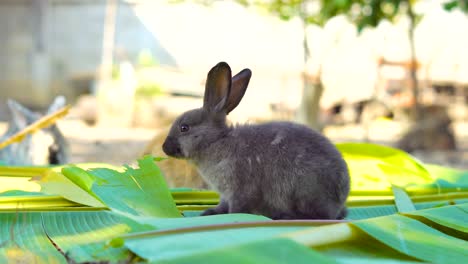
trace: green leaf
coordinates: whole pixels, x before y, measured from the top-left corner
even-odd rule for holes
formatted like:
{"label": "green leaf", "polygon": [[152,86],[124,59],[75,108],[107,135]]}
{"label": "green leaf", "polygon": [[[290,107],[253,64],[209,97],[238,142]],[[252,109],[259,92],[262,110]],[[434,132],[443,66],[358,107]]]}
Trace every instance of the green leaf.
{"label": "green leaf", "polygon": [[163,263],[175,263],[179,264],[186,263],[230,263],[235,264],[240,263],[251,264],[262,263],[279,263],[337,263],[336,261],[320,254],[313,250],[288,239],[282,238],[275,238],[273,239],[257,241],[248,243],[220,248],[208,251],[201,251],[188,256],[175,257],[167,260]]}
{"label": "green leaf", "polygon": [[0,213],[0,263],[66,263],[65,259],[48,239],[43,229],[41,216],[40,213],[30,213],[19,212],[15,213]]}
{"label": "green leaf", "polygon": [[[444,206],[444,207],[425,210],[421,210],[412,212],[405,213],[405,215],[410,216],[421,216],[430,220],[433,222],[468,234],[468,203],[465,204],[448,206]],[[468,239],[468,237],[465,238]]]}
{"label": "green leaf", "polygon": [[163,161],[169,159],[166,157],[153,157],[153,160],[156,162]]}
{"label": "green leaf", "polygon": [[408,212],[415,211],[416,209],[410,198],[406,192],[402,189],[398,187],[394,186],[392,186],[392,190],[394,194],[396,207],[397,207],[398,211],[399,212],[403,213],[404,212]]}
{"label": "green leaf", "polygon": [[219,194],[213,191],[201,190],[194,190],[185,188],[185,189],[178,188],[176,189],[171,189],[171,193],[177,205],[189,205],[193,204],[204,205],[217,205],[219,202]]}
{"label": "green leaf", "polygon": [[389,190],[392,185],[403,187],[408,187],[413,185],[430,183],[434,182],[431,176],[424,166],[413,158],[408,154],[400,150],[380,145],[364,143],[342,143],[337,145],[338,150],[339,149],[348,165],[351,177],[352,190]]}
{"label": "green leaf", "polygon": [[[176,217],[181,216],[168,189],[161,172],[154,162],[152,157],[147,156],[137,162],[141,168],[137,169],[128,167],[122,172],[106,168],[96,168],[86,171],[76,167],[63,168],[62,171],[67,178],[72,180],[85,192],[96,198],[112,210],[128,216]],[[64,188],[61,191],[66,198],[68,190]]]}
{"label": "green leaf", "polygon": [[0,176],[0,182],[2,183],[0,186],[0,193],[4,193],[5,192],[14,190],[21,191],[36,192],[40,191],[40,187],[37,183],[31,182],[29,177],[18,177],[4,176]]}
{"label": "green leaf", "polygon": [[394,205],[382,205],[380,206],[370,206],[352,207],[348,207],[348,216],[345,218],[351,220],[356,220],[372,218],[377,217],[390,215],[394,214],[398,212],[396,206]]}
{"label": "green leaf", "polygon": [[458,0],[454,0],[444,3],[443,4],[443,8],[448,11],[451,11],[458,7]]}
{"label": "green leaf", "polygon": [[434,184],[443,189],[453,189],[461,191],[462,190],[468,190],[468,171],[464,171],[432,164],[426,164],[425,166],[431,175],[434,180]]}
{"label": "green leaf", "polygon": [[199,254],[210,254],[211,251],[222,250],[228,247],[232,247],[246,243],[258,241],[265,239],[271,238],[279,234],[303,229],[306,227],[291,226],[293,227],[269,227],[247,228],[221,229],[223,230],[190,232],[175,233],[162,235],[152,234],[145,236],[139,236],[135,238],[125,238],[125,246],[137,255],[149,261],[173,261],[177,259]]}
{"label": "green leaf", "polygon": [[142,223],[149,224],[155,227],[159,230],[171,229],[187,227],[200,226],[204,226],[216,224],[238,223],[242,222],[261,221],[272,220],[266,217],[258,215],[246,214],[220,214],[222,215],[201,216],[197,217],[183,218],[139,218],[139,222]]}
{"label": "green leaf", "polygon": [[[93,207],[104,207],[104,204],[91,192],[84,189],[77,185],[72,181],[64,175],[53,170],[50,170],[43,173],[41,177],[37,182],[41,185],[41,191],[48,194],[59,195],[71,201],[85,205]],[[73,170],[67,170],[68,177],[75,171]]]}
{"label": "green leaf", "polygon": [[433,263],[452,263],[457,264],[464,259],[468,259],[468,242],[463,240],[452,237],[410,218],[398,215],[393,215],[384,217],[364,220],[351,223],[381,242],[404,254],[414,257],[421,260]]}
{"label": "green leaf", "polygon": [[49,209],[55,209],[61,207],[74,207],[79,205],[75,203],[63,198],[64,197],[40,194],[40,195],[35,194],[33,195],[11,196],[0,196],[0,211],[18,211],[25,210],[23,211],[32,210],[36,210],[40,209],[44,210]]}
{"label": "green leaf", "polygon": [[98,212],[46,212],[42,213],[43,222],[45,231],[51,239],[62,251],[67,253],[70,258],[79,263],[83,262],[92,261],[103,260],[115,262],[129,257],[129,252],[125,248],[113,247],[107,244],[107,242],[129,232],[139,232],[152,229],[150,226],[140,224],[132,220],[111,212],[100,211]]}
{"label": "green leaf", "polygon": [[[11,191],[7,191],[0,193],[0,200],[1,198],[1,197],[18,196],[24,197],[25,196],[44,196],[44,194],[40,192],[31,192],[20,190],[9,190]],[[0,181],[1,183],[1,179]]]}
{"label": "green leaf", "polygon": [[[89,193],[93,193],[91,191],[92,186],[95,182],[100,180],[94,177],[86,172],[85,170],[78,167],[65,167],[61,170],[63,175],[64,175],[71,181],[83,190]],[[105,182],[99,181],[101,182],[97,182],[98,184],[102,184]]]}
{"label": "green leaf", "polygon": [[112,239],[109,243],[110,246],[115,248],[119,248],[124,246],[124,242],[125,242],[123,238],[114,238],[116,239]]}
{"label": "green leaf", "polygon": [[344,242],[328,244],[313,248],[318,252],[333,258],[340,263],[353,263],[376,264],[386,263],[384,264],[422,263],[416,259],[401,253],[370,237],[363,235],[358,238],[358,240],[344,241]]}

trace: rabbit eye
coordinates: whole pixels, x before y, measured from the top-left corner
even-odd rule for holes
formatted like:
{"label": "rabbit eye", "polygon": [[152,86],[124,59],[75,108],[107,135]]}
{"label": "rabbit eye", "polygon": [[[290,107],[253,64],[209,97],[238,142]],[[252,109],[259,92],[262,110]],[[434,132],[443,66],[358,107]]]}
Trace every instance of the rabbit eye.
{"label": "rabbit eye", "polygon": [[185,132],[189,131],[190,127],[188,125],[184,124],[183,124],[181,125],[180,126],[180,130],[181,132]]}

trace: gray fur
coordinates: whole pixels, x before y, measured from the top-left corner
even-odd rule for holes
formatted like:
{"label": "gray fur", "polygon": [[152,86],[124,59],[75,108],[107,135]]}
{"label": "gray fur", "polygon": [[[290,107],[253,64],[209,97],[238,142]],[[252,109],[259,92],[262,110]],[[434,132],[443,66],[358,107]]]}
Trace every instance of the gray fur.
{"label": "gray fur", "polygon": [[[14,143],[0,150],[0,161],[9,165],[40,165],[63,164],[67,163],[69,154],[69,150],[68,145],[64,137],[58,127],[55,124],[46,128],[40,130],[31,135],[27,135],[21,142]],[[15,134],[33,123],[42,117],[43,115],[32,111],[13,100],[8,100],[7,104],[11,114],[11,118],[8,124],[8,128],[5,134],[0,137],[0,142]],[[57,96],[45,113],[50,114],[65,106],[65,98],[62,96]]]}
{"label": "gray fur", "polygon": [[[187,159],[195,164],[203,178],[221,195],[221,202],[217,207],[204,211],[204,215],[228,213],[250,213],[264,215],[274,219],[331,219],[344,218],[346,214],[345,202],[349,193],[349,178],[347,166],[341,155],[330,141],[318,133],[305,126],[289,122],[274,122],[257,125],[249,125],[227,126],[226,121],[226,114],[237,106],[245,92],[251,74],[249,70],[245,70],[232,78],[232,84],[225,89],[235,89],[235,91],[221,91],[219,86],[215,92],[211,93],[214,89],[211,84],[218,83],[225,85],[228,81],[223,82],[222,78],[231,78],[229,66],[225,63],[219,63],[209,72],[205,94],[210,100],[205,99],[203,108],[191,110],[183,114],[175,121],[167,138],[163,145],[164,152],[170,156]],[[181,125],[188,125],[190,129],[181,133]],[[216,76],[216,82],[208,80]],[[214,74],[219,72],[222,76]]]}

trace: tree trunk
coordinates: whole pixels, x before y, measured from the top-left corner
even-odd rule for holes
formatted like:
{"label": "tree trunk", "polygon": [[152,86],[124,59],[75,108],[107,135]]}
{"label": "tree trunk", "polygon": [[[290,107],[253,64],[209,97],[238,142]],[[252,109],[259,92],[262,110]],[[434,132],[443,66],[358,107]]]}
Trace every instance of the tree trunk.
{"label": "tree trunk", "polygon": [[311,79],[305,72],[303,75],[303,89],[301,103],[298,112],[298,116],[299,122],[304,124],[312,128],[317,130],[321,130],[321,125],[319,121],[319,117],[320,101],[323,90],[322,82],[316,82]]}
{"label": "tree trunk", "polygon": [[416,16],[413,10],[412,4],[408,2],[408,15],[410,20],[409,31],[408,30],[410,45],[410,88],[412,93],[413,101],[411,117],[415,120],[420,120],[422,117],[421,109],[419,99],[419,86],[417,72],[417,62],[414,38],[414,32],[416,25]]}
{"label": "tree trunk", "polygon": [[299,122],[319,131],[321,128],[319,120],[320,105],[320,101],[323,91],[323,87],[320,76],[322,72],[318,72],[317,76],[312,76],[307,73],[307,64],[310,57],[310,51],[308,46],[307,33],[307,25],[304,16],[302,20],[303,24],[303,38],[304,60],[304,67],[302,75],[303,83],[303,88],[301,102],[298,110],[297,117]]}

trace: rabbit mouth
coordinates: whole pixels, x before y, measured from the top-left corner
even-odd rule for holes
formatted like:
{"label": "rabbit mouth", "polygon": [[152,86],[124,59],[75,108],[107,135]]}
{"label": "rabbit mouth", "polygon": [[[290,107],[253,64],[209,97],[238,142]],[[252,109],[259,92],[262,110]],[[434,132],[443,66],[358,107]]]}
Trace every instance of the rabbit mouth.
{"label": "rabbit mouth", "polygon": [[162,148],[165,154],[166,154],[171,157],[178,158],[183,158],[184,156],[181,148],[180,145],[176,139],[169,137],[168,137],[163,144]]}

